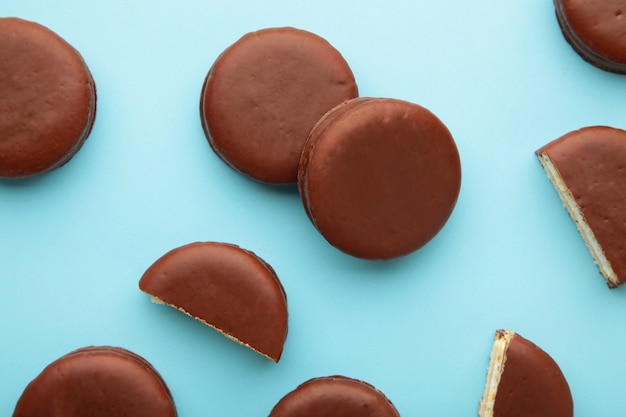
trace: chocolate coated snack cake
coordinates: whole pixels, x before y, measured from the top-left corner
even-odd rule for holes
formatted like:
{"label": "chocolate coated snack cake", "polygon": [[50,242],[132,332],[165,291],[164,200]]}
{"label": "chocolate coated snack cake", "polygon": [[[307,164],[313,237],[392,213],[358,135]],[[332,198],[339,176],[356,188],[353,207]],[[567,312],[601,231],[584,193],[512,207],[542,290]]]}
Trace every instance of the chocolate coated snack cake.
{"label": "chocolate coated snack cake", "polygon": [[557,18],[564,36],[573,49],[585,60],[598,68],[612,72],[626,74],[626,0],[554,0]]}
{"label": "chocolate coated snack cake", "polygon": [[395,407],[382,392],[366,382],[342,376],[330,376],[314,378],[305,382],[283,397],[273,408],[269,417],[307,417],[314,416],[337,417],[355,416],[364,417],[400,417]]}
{"label": "chocolate coated snack cake", "polygon": [[360,97],[346,102],[334,108],[321,118],[311,132],[303,150],[298,177],[299,190],[305,211],[317,229],[329,243],[346,253],[364,259],[391,259],[410,253],[422,247],[438,233],[451,215],[459,194],[461,182],[461,168],[459,154],[452,136],[444,124],[432,113],[419,105],[396,99]]}
{"label": "chocolate coated snack cake", "polygon": [[96,107],[96,88],[91,74],[80,53],[58,35],[40,24],[16,18],[0,18],[0,97],[0,177],[9,178],[30,177],[60,167],[71,159],[89,135],[95,119]]}
{"label": "chocolate coated snack cake", "polygon": [[170,305],[210,326],[226,336],[252,349],[276,362],[280,359],[287,334],[288,315],[286,294],[273,268],[256,255],[235,245],[218,242],[195,242],[172,250],[161,257],[145,272],[139,283],[139,288],[152,297],[153,301]]}
{"label": "chocolate coated snack cake", "polygon": [[573,417],[573,402],[569,386],[557,363],[545,352],[533,343],[512,331],[504,330],[498,330],[495,335],[484,394],[479,406],[479,417]]}
{"label": "chocolate coated snack cake", "polygon": [[535,152],[584,240],[600,271],[610,288],[615,288],[626,281],[626,131],[606,126],[591,126],[570,132],[540,148]]}
{"label": "chocolate coated snack cake", "polygon": [[341,54],[326,40],[310,32],[289,27],[264,29],[247,34],[225,50],[217,59],[209,71],[202,88],[200,103],[200,115],[203,128],[209,143],[218,156],[234,169],[261,182],[278,184],[295,183],[301,151],[310,129],[322,115],[335,106],[358,95],[353,73]]}
{"label": "chocolate coated snack cake", "polygon": [[177,413],[171,393],[160,375],[148,361],[138,355],[123,348],[106,346],[93,346],[79,349],[65,355],[50,364],[28,385],[19,399],[12,417],[101,417],[122,416],[145,417],[176,417]]}

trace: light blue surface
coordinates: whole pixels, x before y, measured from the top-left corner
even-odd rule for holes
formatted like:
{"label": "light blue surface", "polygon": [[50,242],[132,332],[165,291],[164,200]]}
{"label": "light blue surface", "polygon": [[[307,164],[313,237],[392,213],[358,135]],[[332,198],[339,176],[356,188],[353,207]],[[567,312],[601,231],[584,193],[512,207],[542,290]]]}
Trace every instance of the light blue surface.
{"label": "light blue surface", "polygon": [[[0,183],[0,415],[9,416],[24,387],[51,361],[80,346],[105,344],[125,347],[147,358],[170,386],[181,417],[265,417],[281,397],[308,378],[337,373],[367,381],[384,391],[403,417],[474,416],[482,393],[493,335],[498,327],[513,330],[534,341],[558,361],[571,386],[577,416],[624,416],[623,388],[626,383],[626,287],[609,291],[534,154],[535,149],[569,131],[594,123],[626,128],[626,77],[603,72],[582,61],[561,37],[551,0],[501,1],[320,1],[307,3],[284,1],[162,1],[8,0],[0,8],[2,15],[34,20],[55,30],[83,54],[98,85],[98,111],[93,133],[76,157],[63,168],[33,180]],[[208,68],[222,50],[248,31],[271,26],[294,26],[322,35],[342,53],[354,71],[361,95],[407,99],[429,108],[446,123],[458,143],[463,169],[463,185],[456,209],[442,232],[422,250],[394,262],[375,263],[354,259],[329,246],[308,221],[295,189],[268,187],[242,177],[219,161],[204,139],[198,113],[200,89]],[[171,248],[200,239],[230,242],[254,251],[276,268],[289,297],[290,327],[283,357],[277,365],[168,307],[155,305],[136,286],[148,265]]]}

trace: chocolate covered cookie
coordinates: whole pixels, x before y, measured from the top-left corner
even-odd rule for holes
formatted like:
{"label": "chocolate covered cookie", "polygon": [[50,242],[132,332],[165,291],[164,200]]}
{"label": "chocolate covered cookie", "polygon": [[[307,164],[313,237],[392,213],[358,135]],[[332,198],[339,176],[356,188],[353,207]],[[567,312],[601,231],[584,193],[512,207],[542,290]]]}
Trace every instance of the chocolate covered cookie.
{"label": "chocolate covered cookie", "polygon": [[296,182],[300,154],[309,132],[318,119],[329,110],[344,101],[357,96],[357,88],[352,71],[340,53],[324,39],[310,32],[288,27],[265,29],[246,34],[222,53],[217,59],[207,74],[201,93],[200,108],[202,126],[211,147],[225,162],[236,170],[261,182],[280,184]]}
{"label": "chocolate covered cookie", "polygon": [[152,297],[153,301],[170,305],[210,326],[230,338],[258,352],[276,362],[280,359],[287,334],[288,322],[287,302],[284,290],[273,268],[253,253],[231,244],[215,242],[196,242],[175,249],[162,256],[145,272],[139,283],[139,288]]}
{"label": "chocolate covered cookie", "polygon": [[11,178],[29,177],[49,171],[66,164],[81,147],[91,130],[96,115],[96,87],[89,69],[79,52],[57,34],[40,24],[16,18],[0,18],[0,97],[0,177]]}
{"label": "chocolate covered cookie", "polygon": [[438,233],[451,215],[459,194],[461,181],[461,168],[459,154],[452,136],[444,124],[430,111],[419,105],[396,99],[362,97],[345,102],[325,114],[311,131],[302,154],[298,179],[299,190],[305,211],[315,226],[329,243],[346,253],[363,259],[389,259],[408,254],[422,247]]}
{"label": "chocolate covered cookie", "polygon": [[614,288],[626,282],[626,131],[606,126],[592,126],[570,132],[537,150],[536,154],[578,229],[609,287]]}
{"label": "chocolate covered cookie", "polygon": [[479,417],[573,417],[573,402],[569,386],[557,363],[545,352],[533,343],[512,331],[504,330],[497,330],[492,350],[485,390],[479,406]]}
{"label": "chocolate covered cookie", "polygon": [[554,0],[557,18],[564,36],[571,46],[582,58],[598,68],[612,72],[626,74],[626,0]]}
{"label": "chocolate covered cookie", "polygon": [[302,384],[282,398],[273,408],[269,417],[308,417],[313,416],[336,417],[356,416],[363,417],[399,417],[397,410],[382,392],[366,382],[342,376],[330,376],[312,379]]}
{"label": "chocolate covered cookie", "polygon": [[159,374],[148,361],[138,355],[123,348],[104,346],[82,348],[65,355],[48,365],[35,379],[30,382],[19,399],[12,417],[101,417],[122,416],[145,417],[176,417],[177,413],[173,399],[167,386]]}

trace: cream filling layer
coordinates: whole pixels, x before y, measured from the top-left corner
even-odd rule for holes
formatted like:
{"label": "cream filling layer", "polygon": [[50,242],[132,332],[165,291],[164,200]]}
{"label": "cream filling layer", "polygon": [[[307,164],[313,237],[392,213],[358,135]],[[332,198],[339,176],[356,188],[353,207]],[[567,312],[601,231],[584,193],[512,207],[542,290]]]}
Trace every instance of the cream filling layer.
{"label": "cream filling layer", "polygon": [[538,154],[538,158],[548,177],[554,186],[560,198],[576,226],[601,273],[605,279],[609,287],[613,288],[618,286],[620,282],[604,253],[593,232],[587,223],[581,209],[576,202],[572,194],[558,171],[546,153],[542,152]]}
{"label": "cream filling layer", "polygon": [[493,417],[494,413],[494,407],[498,388],[506,360],[506,351],[511,340],[516,333],[506,330],[497,330],[491,352],[486,384],[483,396],[480,402],[478,411],[479,417]]}

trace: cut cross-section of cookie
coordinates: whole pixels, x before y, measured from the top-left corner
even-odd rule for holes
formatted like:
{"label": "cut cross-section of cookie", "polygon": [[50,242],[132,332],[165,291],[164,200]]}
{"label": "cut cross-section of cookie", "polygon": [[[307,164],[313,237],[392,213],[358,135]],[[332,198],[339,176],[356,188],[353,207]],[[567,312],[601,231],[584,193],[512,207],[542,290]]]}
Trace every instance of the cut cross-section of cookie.
{"label": "cut cross-section of cookie", "polygon": [[626,281],[626,131],[606,126],[590,126],[571,132],[549,143],[535,152],[583,238],[600,271],[610,288],[615,288]]}
{"label": "cut cross-section of cookie", "polygon": [[287,334],[288,311],[285,292],[273,268],[263,260],[252,252],[231,244],[216,242],[196,242],[176,248],[162,256],[144,273],[139,283],[139,288],[152,297],[153,301],[170,305],[210,326],[230,338],[258,352],[276,362],[280,359]]}
{"label": "cut cross-section of cookie", "polygon": [[286,395],[276,404],[270,413],[270,417],[307,417],[314,416],[337,417],[355,416],[364,417],[399,417],[399,413],[389,399],[380,391],[367,382],[342,376],[328,376],[315,378],[308,380]]}
{"label": "cut cross-section of cookie", "polygon": [[506,330],[497,330],[494,340],[484,393],[479,405],[478,413],[480,417],[573,417],[573,402],[569,386],[558,364],[545,352],[533,343],[512,331]]}
{"label": "cut cross-section of cookie", "polygon": [[107,346],[90,346],[73,351],[52,362],[34,379],[27,385],[16,406],[12,417],[101,417],[122,416],[145,417],[176,417],[177,413],[173,399],[167,386],[160,375],[146,359],[123,348]]}

